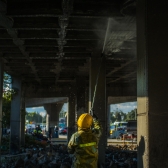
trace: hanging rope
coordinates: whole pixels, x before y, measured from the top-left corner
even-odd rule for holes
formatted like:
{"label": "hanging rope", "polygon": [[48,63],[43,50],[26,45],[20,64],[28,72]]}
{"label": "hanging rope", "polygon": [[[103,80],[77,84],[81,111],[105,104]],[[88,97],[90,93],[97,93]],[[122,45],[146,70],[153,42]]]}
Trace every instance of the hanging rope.
{"label": "hanging rope", "polygon": [[96,80],[96,84],[95,85],[93,97],[92,104],[90,111],[90,113],[93,117],[94,108],[92,107],[94,107],[94,103],[97,89],[98,82],[100,71],[102,65],[102,61],[104,56],[103,52],[104,53],[105,46],[107,38],[108,31],[109,27],[110,18],[108,18],[107,28],[106,29],[106,33],[104,41],[103,48],[101,56],[101,59],[98,72]]}
{"label": "hanging rope", "polygon": [[97,89],[98,81],[101,67],[103,58],[103,53],[102,56],[99,68],[98,72],[95,86],[94,91],[93,97],[92,104],[90,112],[90,113],[93,117],[93,113],[94,109],[93,110],[95,98]]}

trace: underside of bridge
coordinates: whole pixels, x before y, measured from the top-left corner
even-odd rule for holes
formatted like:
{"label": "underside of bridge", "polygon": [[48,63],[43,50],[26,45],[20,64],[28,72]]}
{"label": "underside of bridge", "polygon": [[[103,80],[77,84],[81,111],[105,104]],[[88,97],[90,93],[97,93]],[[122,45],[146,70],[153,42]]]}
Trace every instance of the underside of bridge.
{"label": "underside of bridge", "polygon": [[[13,88],[22,91],[18,93],[12,101],[11,116],[11,134],[10,153],[16,153],[19,149],[20,144],[24,144],[24,117],[20,112],[20,106],[23,110],[26,104],[37,106],[38,104],[43,103],[49,117],[49,125],[53,127],[57,123],[59,111],[64,102],[69,102],[68,117],[68,140],[75,131],[74,124],[76,119],[81,113],[85,112],[95,103],[95,110],[100,120],[103,129],[106,130],[107,125],[106,102],[108,96],[108,104],[116,102],[136,100],[136,11],[136,4],[135,0],[59,0],[22,0],[0,0],[0,62],[4,66],[4,71],[12,77],[12,84]],[[104,164],[105,158],[105,149],[107,138],[107,130],[103,131],[99,147],[102,152],[99,156],[99,164]],[[97,85],[96,95],[97,98],[94,102],[93,90]]]}
{"label": "underside of bridge", "polygon": [[[167,0],[158,1],[140,0],[51,0],[0,0],[0,94],[2,95],[3,82],[3,70],[13,77],[13,86],[21,90],[21,85],[25,93],[18,92],[12,100],[11,117],[11,143],[10,150],[19,149],[19,145],[24,143],[24,115],[21,115],[21,111],[20,107],[24,108],[24,102],[21,98],[56,98],[66,98],[69,104],[68,129],[68,136],[72,135],[75,129],[74,126],[76,114],[80,114],[87,110],[95,103],[95,111],[99,118],[104,130],[99,142],[99,164],[105,164],[105,152],[107,137],[107,99],[109,104],[110,101],[132,100],[137,98],[138,105],[137,112],[138,134],[137,138],[138,148],[138,168],[164,168],[168,167],[168,146],[167,142],[168,132],[164,130],[168,127],[168,112],[167,103],[168,83],[167,76],[168,54],[167,50],[168,28],[167,20],[168,16],[168,5]],[[59,111],[61,104],[52,104],[53,99],[50,102],[45,108],[51,112],[51,108]],[[2,122],[2,96],[0,102],[0,129]],[[94,94],[95,86],[97,86],[96,95],[96,101],[94,101]],[[43,100],[43,102],[47,102],[48,100]],[[99,85],[96,85],[98,80]]]}
{"label": "underside of bridge", "polygon": [[[125,92],[131,86],[136,87],[136,19],[135,15],[136,4],[134,0],[76,0],[59,0],[55,1],[51,0],[45,1],[33,0],[26,0],[22,1],[18,0],[0,0],[0,56],[4,61],[4,70],[12,76],[20,78],[26,87],[36,88],[36,91],[41,89],[53,92],[54,91],[60,91],[75,85],[76,79],[79,76],[85,79],[86,88],[89,86],[89,66],[91,58],[98,58],[102,56],[106,58],[106,87],[110,90],[111,88],[118,87],[125,88]],[[136,97],[136,92],[132,95]]]}

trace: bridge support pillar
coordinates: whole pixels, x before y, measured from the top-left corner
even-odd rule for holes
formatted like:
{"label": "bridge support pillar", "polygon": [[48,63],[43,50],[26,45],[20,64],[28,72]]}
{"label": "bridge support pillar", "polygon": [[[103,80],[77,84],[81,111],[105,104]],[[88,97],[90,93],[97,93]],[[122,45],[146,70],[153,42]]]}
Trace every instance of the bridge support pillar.
{"label": "bridge support pillar", "polygon": [[15,91],[15,93],[12,97],[11,107],[11,111],[10,126],[10,152],[11,154],[15,154],[19,153],[21,141],[21,81],[19,79],[15,78],[13,78],[12,81],[12,87]]}
{"label": "bridge support pillar", "polygon": [[51,111],[51,107],[50,104],[44,104],[43,106],[46,111],[46,135],[49,137],[50,121],[50,116],[49,112]]}
{"label": "bridge support pillar", "polygon": [[46,123],[47,127],[47,128],[46,132],[50,126],[51,127],[52,133],[52,137],[54,137],[54,129],[55,125],[59,126],[59,114],[62,108],[63,104],[64,103],[56,103],[54,104],[45,104],[44,107],[47,112],[46,118],[47,124]]}
{"label": "bridge support pillar", "polygon": [[[94,103],[93,108],[95,112],[96,115],[98,116],[99,120],[100,121],[103,128],[102,136],[101,137],[99,143],[99,165],[104,165],[105,163],[105,151],[107,144],[107,129],[106,131],[107,122],[106,115],[107,117],[106,106],[106,78],[105,74],[106,74],[105,62],[105,58],[92,58],[90,64],[90,75],[89,98],[89,108],[93,107],[92,106],[93,101]],[[97,86],[96,93],[95,91],[95,87],[96,83],[97,82]],[[97,76],[99,73],[98,82],[97,81],[97,77]],[[100,64],[101,66],[101,67],[99,66]],[[95,98],[94,95],[94,93],[95,94]],[[100,72],[99,70],[100,67]]]}
{"label": "bridge support pillar", "polygon": [[[2,136],[1,138],[2,134],[2,128],[1,130],[2,126],[2,102],[3,88],[3,80],[4,68],[4,64],[2,58],[0,60],[0,145],[1,147],[1,142]],[[0,157],[1,155],[1,148],[0,150]]]}
{"label": "bridge support pillar", "polygon": [[110,126],[111,116],[110,105],[107,105],[107,137],[111,136],[110,135]]}
{"label": "bridge support pillar", "polygon": [[71,93],[68,98],[68,109],[67,120],[68,132],[67,137],[68,143],[73,133],[75,133],[75,101],[76,95],[72,93]]}
{"label": "bridge support pillar", "polygon": [[49,117],[50,117],[48,113],[46,113],[46,132],[49,131]]}
{"label": "bridge support pillar", "polygon": [[138,106],[137,110],[138,140],[138,168],[168,167],[168,147],[167,143],[168,131],[167,132],[168,124],[168,109],[167,105],[168,97],[167,95],[168,91],[168,77],[167,73],[168,57],[167,43],[168,35],[167,31],[168,27],[164,18],[168,17],[167,6],[167,1],[163,1],[159,3],[153,0],[151,4],[149,0],[142,0],[137,2],[137,64],[137,102]]}
{"label": "bridge support pillar", "polygon": [[54,127],[55,125],[59,126],[59,114],[62,108],[63,104],[64,103],[57,103],[55,104],[51,104],[51,111],[49,112],[50,118],[50,127]]}
{"label": "bridge support pillar", "polygon": [[26,112],[25,105],[25,89],[22,85],[21,99],[21,145],[24,146],[25,144],[25,110]]}

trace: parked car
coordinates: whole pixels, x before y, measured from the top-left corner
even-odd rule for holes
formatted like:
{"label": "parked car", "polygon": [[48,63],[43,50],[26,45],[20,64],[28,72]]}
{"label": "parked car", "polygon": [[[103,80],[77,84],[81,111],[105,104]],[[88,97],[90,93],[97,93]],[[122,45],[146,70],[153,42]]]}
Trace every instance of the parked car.
{"label": "parked car", "polygon": [[127,131],[127,133],[131,133],[132,135],[132,133],[137,134],[137,120],[128,120]]}
{"label": "parked car", "polygon": [[67,134],[67,127],[63,128],[60,128],[59,130],[59,134]]}

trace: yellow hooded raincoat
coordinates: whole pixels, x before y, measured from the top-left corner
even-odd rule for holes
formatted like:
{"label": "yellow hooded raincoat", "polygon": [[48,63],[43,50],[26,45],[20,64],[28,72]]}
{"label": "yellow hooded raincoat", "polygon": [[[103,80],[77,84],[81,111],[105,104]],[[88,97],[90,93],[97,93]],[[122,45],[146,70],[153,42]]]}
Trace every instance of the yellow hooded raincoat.
{"label": "yellow hooded raincoat", "polygon": [[71,167],[72,168],[97,168],[98,154],[98,143],[101,135],[102,129],[101,125],[100,124],[98,120],[93,119],[93,123],[94,127],[93,130],[89,129],[84,129],[80,128],[79,127],[77,132],[73,134],[68,144],[68,152],[72,154],[74,154],[73,163]]}

